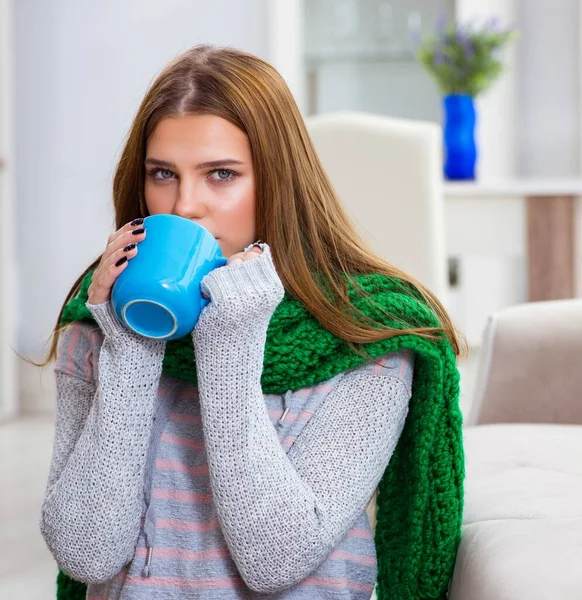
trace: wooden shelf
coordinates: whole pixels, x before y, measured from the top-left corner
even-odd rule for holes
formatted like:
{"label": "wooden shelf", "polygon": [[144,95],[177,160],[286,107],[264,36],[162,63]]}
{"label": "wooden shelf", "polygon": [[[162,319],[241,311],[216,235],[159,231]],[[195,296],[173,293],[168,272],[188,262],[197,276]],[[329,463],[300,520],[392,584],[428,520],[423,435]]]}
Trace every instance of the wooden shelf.
{"label": "wooden shelf", "polygon": [[494,197],[533,197],[582,196],[582,178],[517,178],[513,179],[490,180],[469,182],[461,181],[444,181],[444,192],[447,197],[473,198]]}

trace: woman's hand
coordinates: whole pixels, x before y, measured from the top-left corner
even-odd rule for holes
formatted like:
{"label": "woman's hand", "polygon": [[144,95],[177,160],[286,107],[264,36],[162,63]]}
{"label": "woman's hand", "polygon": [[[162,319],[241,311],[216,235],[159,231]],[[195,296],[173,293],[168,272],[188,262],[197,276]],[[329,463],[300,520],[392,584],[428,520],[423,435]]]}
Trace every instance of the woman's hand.
{"label": "woman's hand", "polygon": [[244,261],[251,260],[262,254],[261,246],[257,243],[253,244],[253,245],[246,248],[243,251],[233,255],[227,260],[227,265],[239,263]]}
{"label": "woman's hand", "polygon": [[94,305],[101,304],[110,299],[112,287],[117,278],[126,267],[129,260],[137,256],[137,244],[145,239],[145,231],[141,217],[125,225],[109,237],[105,251],[95,272],[88,290],[88,302]]}
{"label": "woman's hand", "polygon": [[284,288],[275,268],[269,246],[263,242],[258,245],[253,245],[230,257],[226,266],[214,270],[204,277],[201,283],[202,295],[211,300],[210,304],[203,310],[196,327],[204,329],[211,322],[217,321],[213,326],[221,328],[228,326],[237,330],[241,328],[247,330],[250,325],[260,327],[267,323],[273,312],[284,296]]}

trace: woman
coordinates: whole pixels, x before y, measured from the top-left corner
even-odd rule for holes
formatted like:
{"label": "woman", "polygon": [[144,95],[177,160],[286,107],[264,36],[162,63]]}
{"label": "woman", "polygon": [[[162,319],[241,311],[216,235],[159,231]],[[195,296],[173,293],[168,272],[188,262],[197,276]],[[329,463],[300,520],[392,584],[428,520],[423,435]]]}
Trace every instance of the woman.
{"label": "woman", "polygon": [[[370,598],[376,579],[386,597],[441,598],[450,574],[460,528],[462,465],[455,356],[461,345],[451,321],[437,299],[417,281],[370,253],[353,231],[318,160],[290,92],[277,72],[261,59],[236,50],[200,46],[183,53],[162,72],[143,99],[115,173],[113,193],[117,231],[109,237],[104,254],[83,273],[70,292],[58,320],[48,361],[56,358],[57,410],[54,452],[39,526],[59,566],[60,597],[83,597],[92,598]],[[229,263],[207,275],[201,288],[210,301],[189,338],[169,343],[143,338],[121,327],[110,307],[111,288],[147,235],[145,216],[169,212],[198,222],[214,235]],[[375,540],[365,510],[379,484],[378,523]],[[452,492],[451,496],[438,519],[432,504]],[[433,533],[431,557],[425,556],[428,531]],[[440,473],[430,453],[440,447]],[[438,425],[446,435],[433,438]]]}

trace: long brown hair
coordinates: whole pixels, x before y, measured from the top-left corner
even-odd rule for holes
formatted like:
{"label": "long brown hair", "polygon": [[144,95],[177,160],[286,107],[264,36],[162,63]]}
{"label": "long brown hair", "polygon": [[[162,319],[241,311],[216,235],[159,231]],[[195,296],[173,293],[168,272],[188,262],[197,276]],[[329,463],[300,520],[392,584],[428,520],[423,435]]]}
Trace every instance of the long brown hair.
{"label": "long brown hair", "polygon": [[[156,79],[142,101],[129,133],[114,176],[113,197],[117,230],[137,216],[148,217],[144,193],[146,145],[157,125],[163,118],[199,114],[210,114],[222,117],[243,131],[248,137],[253,157],[256,191],[256,237],[269,244],[277,270],[286,291],[301,302],[324,327],[356,348],[361,344],[408,333],[435,339],[446,334],[456,355],[465,354],[465,343],[437,298],[417,280],[372,253],[364,244],[352,226],[317,156],[298,108],[284,80],[272,66],[258,57],[233,49],[201,45],[189,49],[170,63]],[[351,311],[345,280],[341,273],[380,273],[409,283],[417,290],[438,317],[441,328],[412,327],[402,330],[395,330],[364,319],[358,311]],[[60,330],[61,310],[53,334],[51,347],[43,366],[55,359]],[[62,307],[77,294],[84,275],[99,264],[100,257],[76,280]]]}

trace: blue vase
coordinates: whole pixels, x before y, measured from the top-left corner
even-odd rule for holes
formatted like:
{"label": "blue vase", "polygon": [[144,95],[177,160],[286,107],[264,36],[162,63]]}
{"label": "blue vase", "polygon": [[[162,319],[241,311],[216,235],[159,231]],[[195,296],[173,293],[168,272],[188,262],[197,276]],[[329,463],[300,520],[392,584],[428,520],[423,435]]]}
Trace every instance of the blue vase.
{"label": "blue vase", "polygon": [[461,94],[451,94],[444,97],[443,101],[444,113],[444,151],[445,155],[444,174],[446,179],[453,180],[474,180],[477,155],[475,139],[475,130],[476,116],[473,96]]}

